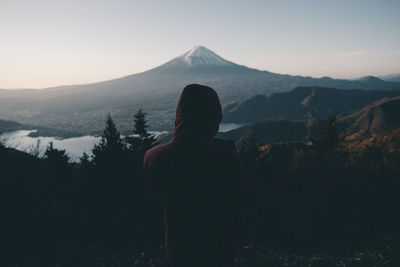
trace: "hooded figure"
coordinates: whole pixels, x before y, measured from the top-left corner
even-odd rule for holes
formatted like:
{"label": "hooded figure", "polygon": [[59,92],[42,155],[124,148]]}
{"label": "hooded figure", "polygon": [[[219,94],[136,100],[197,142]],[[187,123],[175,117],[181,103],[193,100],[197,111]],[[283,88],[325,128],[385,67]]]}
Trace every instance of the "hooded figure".
{"label": "hooded figure", "polygon": [[169,143],[152,148],[146,153],[144,161],[144,173],[152,191],[152,199],[158,201],[163,210],[163,217],[165,233],[165,243],[168,260],[171,266],[186,267],[202,266],[213,267],[232,266],[233,251],[239,235],[237,210],[243,195],[244,183],[240,161],[233,149],[218,146],[213,140],[213,136],[217,133],[222,117],[222,112],[217,93],[213,89],[201,85],[193,84],[185,87],[181,94],[176,111],[174,138]]}

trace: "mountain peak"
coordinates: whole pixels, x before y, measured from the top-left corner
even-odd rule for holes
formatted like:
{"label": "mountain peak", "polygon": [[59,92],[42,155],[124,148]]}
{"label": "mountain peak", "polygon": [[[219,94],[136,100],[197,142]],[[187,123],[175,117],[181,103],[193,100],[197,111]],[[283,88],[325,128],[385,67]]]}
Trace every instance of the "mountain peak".
{"label": "mountain peak", "polygon": [[359,79],[358,81],[366,83],[380,83],[384,82],[384,81],[374,76],[368,75],[370,76],[365,76]]}
{"label": "mountain peak", "polygon": [[233,63],[224,59],[216,54],[212,51],[203,46],[196,46],[182,55],[177,58],[178,59],[184,62],[185,64],[190,65],[231,65],[235,63]]}

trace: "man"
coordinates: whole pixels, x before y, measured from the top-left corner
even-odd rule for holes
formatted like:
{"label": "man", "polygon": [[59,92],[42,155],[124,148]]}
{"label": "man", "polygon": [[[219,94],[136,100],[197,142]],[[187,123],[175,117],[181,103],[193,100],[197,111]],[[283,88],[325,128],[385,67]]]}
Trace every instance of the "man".
{"label": "man", "polygon": [[235,247],[238,243],[240,235],[238,209],[245,193],[246,187],[242,174],[241,163],[233,148],[218,144],[213,137],[217,132],[222,118],[222,112],[217,93],[213,89],[201,85],[193,84],[185,87],[180,97],[176,111],[174,138],[171,142],[153,148],[146,153],[144,161],[144,174],[153,191],[152,200],[157,199],[162,206],[164,211],[165,241],[167,257],[171,266],[182,267],[214,267],[232,266],[233,252]]}

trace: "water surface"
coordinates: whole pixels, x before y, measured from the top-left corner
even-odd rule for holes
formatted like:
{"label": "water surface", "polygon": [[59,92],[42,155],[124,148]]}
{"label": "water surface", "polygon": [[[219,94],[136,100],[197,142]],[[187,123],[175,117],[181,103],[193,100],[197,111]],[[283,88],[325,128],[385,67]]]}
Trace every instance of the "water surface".
{"label": "water surface", "polygon": [[[31,154],[37,153],[42,157],[50,142],[53,142],[53,146],[57,149],[65,150],[72,162],[78,162],[83,153],[86,152],[89,156],[92,155],[92,150],[95,144],[96,144],[100,141],[100,137],[89,135],[78,137],[69,138],[47,137],[40,136],[38,137],[32,137],[28,135],[37,130],[19,130],[12,132],[4,133],[0,135],[0,139],[7,147],[11,147]],[[239,123],[220,123],[219,132],[226,132],[240,127],[244,125]],[[156,135],[166,132],[150,132]]]}

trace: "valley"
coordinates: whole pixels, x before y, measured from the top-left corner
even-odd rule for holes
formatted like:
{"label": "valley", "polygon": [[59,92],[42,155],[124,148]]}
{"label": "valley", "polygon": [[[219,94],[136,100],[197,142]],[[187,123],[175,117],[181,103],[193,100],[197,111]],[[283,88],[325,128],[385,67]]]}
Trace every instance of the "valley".
{"label": "valley", "polygon": [[27,124],[73,132],[81,135],[101,133],[104,120],[109,113],[113,116],[121,132],[128,133],[133,129],[132,116],[139,108],[143,108],[148,114],[151,130],[158,131],[173,129],[175,107],[181,90],[185,86],[192,83],[204,84],[215,89],[219,95],[223,106],[231,107],[233,103],[242,102],[255,96],[287,91],[300,86],[326,87],[344,89],[378,90],[395,91],[400,89],[400,83],[386,81],[370,76],[357,80],[334,79],[327,77],[317,78],[279,74],[247,67],[224,59],[205,47],[197,46],[183,54],[159,66],[144,72],[98,83],[62,86],[37,90],[30,89],[16,90],[0,90],[0,118]]}

